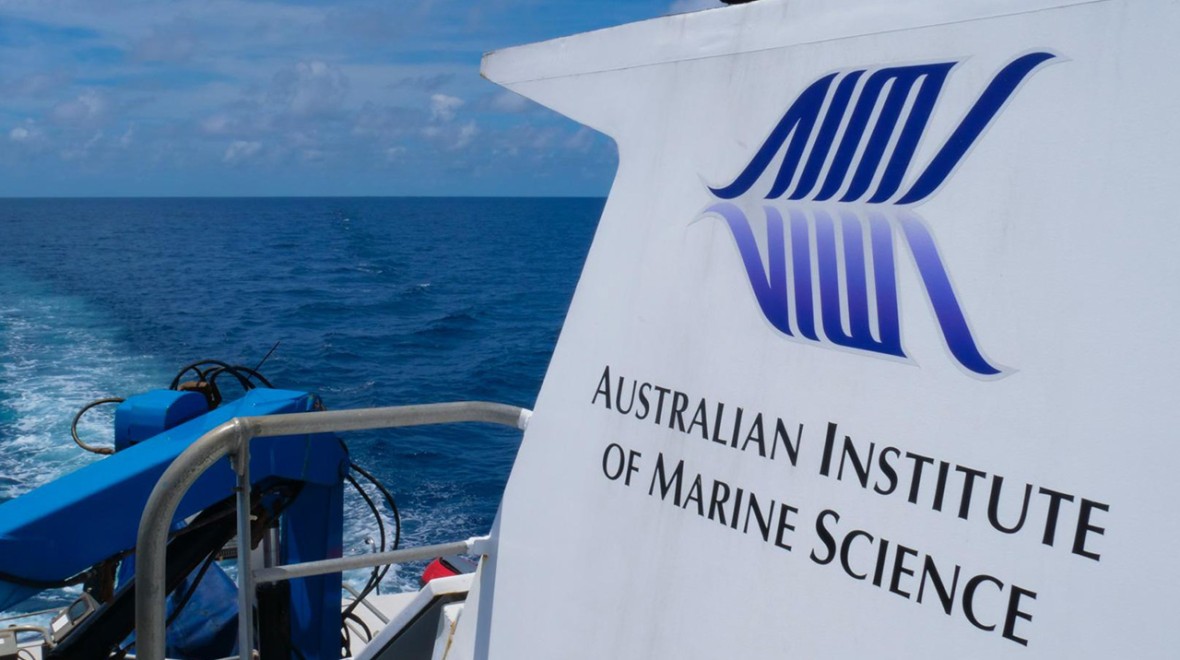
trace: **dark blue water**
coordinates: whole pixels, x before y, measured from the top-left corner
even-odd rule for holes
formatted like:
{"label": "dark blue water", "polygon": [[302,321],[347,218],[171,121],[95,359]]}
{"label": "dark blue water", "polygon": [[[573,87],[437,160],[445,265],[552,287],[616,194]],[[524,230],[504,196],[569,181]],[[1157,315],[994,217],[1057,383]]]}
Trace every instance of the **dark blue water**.
{"label": "dark blue water", "polygon": [[[254,366],[277,341],[282,343],[260,370],[278,387],[318,392],[331,409],[470,399],[483,399],[532,406],[603,204],[600,199],[357,199],[0,200],[0,502],[96,458],[76,448],[69,436],[69,419],[86,401],[167,386],[180,366],[205,357]],[[454,540],[488,531],[520,439],[518,433],[482,425],[345,436],[354,460],[374,472],[396,494],[403,516],[403,534],[409,545]],[[347,500],[346,552],[365,552],[364,537],[377,533],[358,498]],[[110,440],[110,416],[98,412],[80,428],[95,444]],[[391,587],[412,586],[415,575],[391,572]]]}

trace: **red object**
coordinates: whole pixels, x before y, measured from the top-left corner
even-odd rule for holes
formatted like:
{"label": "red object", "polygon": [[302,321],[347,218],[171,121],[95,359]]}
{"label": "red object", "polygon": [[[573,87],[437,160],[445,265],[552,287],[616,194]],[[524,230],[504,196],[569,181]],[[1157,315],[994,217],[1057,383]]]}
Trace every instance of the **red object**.
{"label": "red object", "polygon": [[443,577],[448,577],[460,574],[461,572],[440,557],[433,560],[424,570],[420,579],[422,586],[435,579]]}

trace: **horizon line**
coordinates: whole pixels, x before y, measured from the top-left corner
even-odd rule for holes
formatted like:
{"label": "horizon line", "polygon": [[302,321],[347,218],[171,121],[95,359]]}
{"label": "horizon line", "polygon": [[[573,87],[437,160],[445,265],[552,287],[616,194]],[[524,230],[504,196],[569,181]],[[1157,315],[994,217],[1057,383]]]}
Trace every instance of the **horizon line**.
{"label": "horizon line", "polygon": [[602,199],[606,199],[607,195],[268,195],[108,195],[96,196],[92,195],[30,196],[18,196],[0,195],[0,201],[41,200],[120,200],[181,199],[187,200],[202,199],[218,200],[239,199]]}

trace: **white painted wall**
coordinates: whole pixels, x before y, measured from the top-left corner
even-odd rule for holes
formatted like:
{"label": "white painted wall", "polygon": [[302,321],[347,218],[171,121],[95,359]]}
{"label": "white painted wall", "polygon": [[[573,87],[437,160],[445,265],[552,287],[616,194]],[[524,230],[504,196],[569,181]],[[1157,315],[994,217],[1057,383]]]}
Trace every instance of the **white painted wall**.
{"label": "white painted wall", "polygon": [[[484,61],[485,76],[610,135],[619,143],[621,166],[503,501],[491,615],[482,640],[492,658],[1044,657],[1173,657],[1180,644],[1177,548],[1177,370],[1180,354],[1173,346],[1180,278],[1174,180],[1180,169],[1177,3],[1147,0],[998,2],[764,0],[750,5],[679,16],[493,53]],[[781,213],[849,212],[863,223],[879,208],[893,225],[904,361],[785,336],[764,318],[727,224],[706,209],[718,201],[708,188],[733,181],[803,89],[828,73],[955,60],[907,180],[931,158],[998,70],[1022,54],[1044,50],[1057,56],[1028,77],[940,190],[907,210],[923,218],[981,349],[1005,374],[997,379],[972,376],[950,354],[891,205],[773,204]],[[714,413],[717,402],[802,428],[797,464],[774,460],[608,409],[596,394],[607,366],[612,377],[679,390]],[[795,508],[781,547],[649,494],[657,457],[702,477],[707,490],[715,479]],[[819,474],[830,422],[863,451],[895,447],[900,486],[887,496],[859,486],[847,465],[843,481]],[[873,571],[881,537],[890,540],[882,586],[855,579],[828,552],[815,523],[825,509],[838,544],[852,529],[870,532],[849,542],[851,572]],[[915,602],[926,554],[945,572],[961,566],[956,602],[948,616],[929,590]],[[993,474],[1005,478],[1000,521],[1014,524],[1025,484],[1034,486],[1025,527],[1013,535],[995,531],[986,514]],[[604,475],[604,455],[612,443],[636,455],[631,485]],[[768,240],[762,199],[748,195],[738,201],[754,228],[765,265]],[[907,501],[912,465],[905,451],[931,458],[915,505]],[[957,516],[965,478],[958,465],[980,470],[966,521]],[[950,464],[942,512],[932,509],[938,460]],[[1054,545],[1043,543],[1052,497],[1040,488],[1061,492]],[[979,574],[982,579],[972,600],[980,630],[961,610],[966,581]],[[889,591],[898,543],[916,551],[902,556],[897,593]],[[1002,630],[1010,606],[1032,618],[1014,618],[1008,639]],[[1088,520],[1079,521],[1083,498],[1094,502]]]}

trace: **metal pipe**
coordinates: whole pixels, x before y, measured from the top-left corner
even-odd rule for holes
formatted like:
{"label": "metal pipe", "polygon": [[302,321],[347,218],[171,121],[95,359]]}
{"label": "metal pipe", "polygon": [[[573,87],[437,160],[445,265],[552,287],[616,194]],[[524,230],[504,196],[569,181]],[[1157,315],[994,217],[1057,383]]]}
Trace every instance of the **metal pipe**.
{"label": "metal pipe", "polygon": [[252,620],[254,588],[251,563],[251,502],[249,466],[249,437],[241,437],[237,451],[232,457],[237,478],[236,494],[237,500],[237,541],[238,591],[238,625],[239,655],[246,655],[253,651],[253,625]]}
{"label": "metal pipe", "polygon": [[409,562],[433,558],[446,555],[470,553],[477,544],[487,541],[489,537],[475,537],[462,541],[416,547],[392,551],[293,564],[261,569],[255,572],[254,577],[258,583],[280,581],[333,573],[349,570]]}
{"label": "metal pipe", "polygon": [[[496,423],[524,430],[532,412],[518,407],[486,402],[455,402],[446,403],[336,411],[328,411],[236,418],[220,425],[196,440],[168,466],[150,494],[141,517],[136,544],[136,653],[147,660],[163,660],[165,651],[165,568],[168,533],[178,505],[191,486],[205,470],[256,436],[274,436],[466,422]],[[462,544],[467,552],[469,541]]]}
{"label": "metal pipe", "polygon": [[389,624],[389,619],[383,613],[366,599],[361,597],[361,593],[346,583],[341,585],[353,598],[367,609],[383,624]]}
{"label": "metal pipe", "polygon": [[149,496],[142,515],[137,535],[135,577],[136,633],[136,654],[149,660],[163,660],[165,655],[165,574],[168,533],[177,508],[184,495],[199,476],[234,448],[245,431],[238,418],[220,425],[196,440],[165,470]]}
{"label": "metal pipe", "polygon": [[531,413],[526,409],[510,405],[484,402],[452,402],[445,403],[283,414],[241,418],[255,437],[362,430],[455,423],[484,422],[514,427],[523,430]]}
{"label": "metal pipe", "polygon": [[[45,645],[52,650],[56,645],[52,631],[49,629],[33,625],[12,625],[2,629],[2,631],[15,634],[20,633],[34,633],[40,635]],[[18,649],[24,650],[29,647],[18,647]]]}

